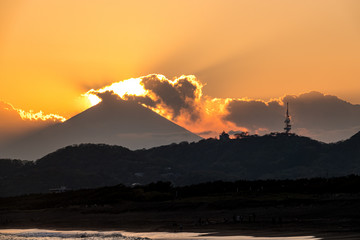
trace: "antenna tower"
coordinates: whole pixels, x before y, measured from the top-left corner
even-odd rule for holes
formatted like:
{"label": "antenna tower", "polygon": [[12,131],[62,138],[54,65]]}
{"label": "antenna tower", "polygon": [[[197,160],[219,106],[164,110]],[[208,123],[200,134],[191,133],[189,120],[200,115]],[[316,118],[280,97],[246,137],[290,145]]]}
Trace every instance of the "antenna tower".
{"label": "antenna tower", "polygon": [[290,119],[289,112],[288,102],[287,101],[287,106],[286,115],[285,122],[284,120],[285,125],[284,129],[286,134],[290,134],[289,133],[291,129]]}

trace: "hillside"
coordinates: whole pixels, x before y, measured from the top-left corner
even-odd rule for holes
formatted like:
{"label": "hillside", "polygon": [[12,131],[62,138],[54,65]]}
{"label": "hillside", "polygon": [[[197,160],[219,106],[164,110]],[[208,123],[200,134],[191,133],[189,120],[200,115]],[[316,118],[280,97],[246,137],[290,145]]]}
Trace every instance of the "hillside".
{"label": "hillside", "polygon": [[120,184],[130,185],[135,183],[144,184],[157,181],[169,181],[176,185],[185,185],[218,180],[231,181],[243,179],[294,179],[301,178],[342,176],[350,174],[360,174],[360,133],[347,140],[333,144],[326,144],[304,137],[293,135],[276,134],[261,136],[250,136],[245,138],[222,141],[214,139],[208,139],[190,143],[185,142],[148,149],[132,151],[124,147],[99,144],[85,144],[69,146],[58,150],[34,162],[7,160],[0,160],[1,169],[0,196],[8,196],[28,193],[47,192],[52,188],[63,186],[73,189],[90,188]]}

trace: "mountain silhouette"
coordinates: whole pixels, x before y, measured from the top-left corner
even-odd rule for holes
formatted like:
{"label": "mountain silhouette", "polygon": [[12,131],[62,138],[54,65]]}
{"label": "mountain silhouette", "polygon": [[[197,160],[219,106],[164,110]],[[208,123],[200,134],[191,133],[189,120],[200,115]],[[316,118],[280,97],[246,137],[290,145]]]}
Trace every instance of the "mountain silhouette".
{"label": "mountain silhouette", "polygon": [[332,144],[327,144],[301,136],[276,133],[263,136],[248,136],[241,139],[218,140],[214,139],[204,139],[193,143],[184,142],[146,149],[133,151],[120,146],[113,146],[102,144],[84,144],[65,147],[47,155],[36,161],[0,160],[0,196],[5,196],[39,192],[48,192],[50,188],[65,186],[72,189],[90,188],[120,184],[131,185],[135,183],[146,184],[158,181],[168,181],[176,185],[187,185],[217,180],[228,181],[264,179],[290,179],[345,176],[351,174],[360,174],[360,133],[345,141]]}
{"label": "mountain silhouette", "polygon": [[62,123],[56,124],[34,132],[12,142],[3,148],[0,157],[6,157],[33,160],[37,159],[60,148],[73,144],[88,143],[101,143],[119,145],[132,149],[146,148],[185,141],[200,141],[202,138],[181,127],[152,111],[134,102],[121,100],[112,95],[103,96],[103,101],[97,105],[92,107]]}

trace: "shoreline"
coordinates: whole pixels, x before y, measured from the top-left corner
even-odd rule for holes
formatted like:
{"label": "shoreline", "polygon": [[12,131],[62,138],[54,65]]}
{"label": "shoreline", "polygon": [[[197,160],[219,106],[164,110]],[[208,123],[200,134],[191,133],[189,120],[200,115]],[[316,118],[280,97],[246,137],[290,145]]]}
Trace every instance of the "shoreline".
{"label": "shoreline", "polygon": [[[92,190],[87,195],[82,191],[59,194],[33,195],[3,199],[0,208],[0,229],[34,229],[67,230],[122,231],[139,233],[186,232],[204,234],[209,238],[214,237],[237,236],[274,237],[313,236],[326,240],[343,239],[360,239],[360,194],[290,194],[285,192],[276,194],[270,193],[251,193],[239,195],[226,195],[219,193],[207,196],[197,196],[168,200],[155,199],[141,200],[134,198],[124,200],[125,196],[112,201],[112,194],[120,192],[110,188],[103,189]],[[151,192],[152,196],[157,196],[155,192]],[[130,189],[135,193],[137,189]]]}
{"label": "shoreline", "polygon": [[145,239],[158,240],[186,240],[197,239],[206,240],[210,239],[217,240],[233,240],[242,239],[246,240],[253,239],[255,240],[259,238],[263,240],[270,240],[274,238],[288,240],[292,239],[305,240],[320,240],[321,238],[305,234],[296,236],[294,235],[290,236],[286,235],[283,236],[279,235],[259,236],[255,236],[251,234],[245,234],[242,232],[227,232],[226,234],[222,233],[214,232],[137,232],[118,230],[106,230],[72,229],[45,229],[31,228],[29,229],[0,229],[0,234],[15,234],[38,233],[71,234],[85,234],[87,235],[98,234],[98,233],[106,235],[116,234],[120,234],[126,237],[132,237]]}
{"label": "shoreline", "polygon": [[[140,234],[153,233],[161,233],[165,232],[175,234],[187,232],[197,234],[205,239],[215,237],[221,238],[226,237],[242,236],[267,237],[294,237],[313,236],[324,240],[345,239],[360,239],[360,227],[357,227],[356,223],[350,220],[345,223],[343,218],[336,221],[333,219],[311,219],[307,221],[292,222],[285,218],[282,223],[272,223],[264,220],[261,215],[255,222],[234,223],[236,222],[214,222],[216,216],[220,218],[234,212],[234,210],[229,210],[213,211],[209,210],[192,212],[186,211],[167,211],[163,212],[159,211],[130,212],[118,213],[88,213],[73,209],[41,209],[43,210],[7,211],[0,211],[0,219],[6,217],[13,219],[6,224],[0,225],[0,232],[9,229],[44,229],[56,231],[116,231]],[[197,216],[209,216],[210,223],[202,225],[193,224]]]}

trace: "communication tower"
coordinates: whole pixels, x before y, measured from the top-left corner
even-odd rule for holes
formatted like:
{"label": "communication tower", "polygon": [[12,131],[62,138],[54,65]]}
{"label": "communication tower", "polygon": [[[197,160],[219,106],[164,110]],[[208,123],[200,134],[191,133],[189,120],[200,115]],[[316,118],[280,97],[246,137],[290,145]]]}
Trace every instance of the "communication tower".
{"label": "communication tower", "polygon": [[291,129],[290,119],[289,112],[288,102],[287,101],[287,106],[286,115],[285,122],[284,120],[285,125],[284,129],[286,134],[290,134],[289,133]]}

